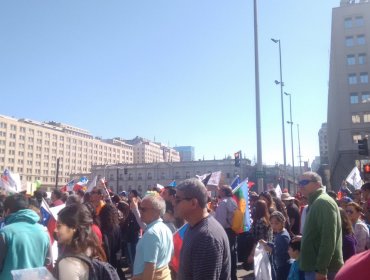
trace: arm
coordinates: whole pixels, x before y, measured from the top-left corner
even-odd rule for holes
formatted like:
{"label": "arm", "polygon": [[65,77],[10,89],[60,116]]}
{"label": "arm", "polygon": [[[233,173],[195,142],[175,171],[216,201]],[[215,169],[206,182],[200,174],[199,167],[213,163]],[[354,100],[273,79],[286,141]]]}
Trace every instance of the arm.
{"label": "arm", "polygon": [[154,263],[146,262],[144,268],[144,270],[142,280],[150,280],[154,279],[155,265]]}
{"label": "arm", "polygon": [[7,250],[6,243],[3,235],[1,233],[0,236],[0,271],[2,271],[4,261],[6,256]]}
{"label": "arm", "polygon": [[141,221],[141,217],[140,213],[138,209],[138,204],[134,199],[130,204],[130,208],[135,217],[137,222],[142,230],[144,231],[146,228],[146,224]]}

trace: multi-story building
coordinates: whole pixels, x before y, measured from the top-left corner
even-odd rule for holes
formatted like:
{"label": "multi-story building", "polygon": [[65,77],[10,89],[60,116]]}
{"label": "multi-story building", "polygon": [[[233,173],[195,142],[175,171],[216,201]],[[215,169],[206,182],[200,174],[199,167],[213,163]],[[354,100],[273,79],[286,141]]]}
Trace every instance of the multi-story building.
{"label": "multi-story building", "polygon": [[369,82],[370,64],[370,2],[367,0],[342,0],[339,7],[333,8],[332,21],[329,86],[327,130],[328,136],[328,152],[332,186],[336,190],[355,165],[355,161],[363,159],[358,154],[357,140],[367,137],[370,133],[370,86]]}
{"label": "multi-story building", "polygon": [[23,183],[37,180],[41,180],[44,186],[50,186],[55,185],[57,168],[57,159],[59,159],[59,185],[64,185],[69,179],[70,174],[75,173],[89,173],[93,164],[111,164],[124,163],[129,164],[133,163],[133,147],[119,139],[103,140],[93,137],[88,131],[64,124],[53,122],[42,122],[26,119],[17,119],[0,115],[0,172],[6,168],[15,173],[19,173]]}
{"label": "multi-story building", "polygon": [[194,161],[195,157],[194,151],[194,147],[190,146],[178,146],[173,148],[180,153],[180,160],[183,161]]}
{"label": "multi-story building", "polygon": [[327,129],[327,124],[325,123],[323,123],[318,133],[319,139],[319,143],[320,159],[319,163],[322,164],[327,164],[329,163],[328,152],[328,148]]}
{"label": "multi-story building", "polygon": [[125,142],[133,146],[134,154],[134,163],[139,164],[143,163],[164,162],[180,162],[180,154],[174,149],[157,142],[153,142],[138,136],[131,140],[126,140]]}

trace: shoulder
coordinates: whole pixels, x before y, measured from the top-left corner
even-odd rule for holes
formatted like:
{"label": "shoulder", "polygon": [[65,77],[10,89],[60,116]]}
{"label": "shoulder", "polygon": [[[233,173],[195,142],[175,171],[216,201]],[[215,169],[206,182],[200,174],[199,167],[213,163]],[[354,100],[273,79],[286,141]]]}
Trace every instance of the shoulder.
{"label": "shoulder", "polygon": [[60,260],[58,264],[59,277],[66,276],[65,280],[68,277],[72,278],[77,275],[81,276],[85,276],[88,275],[89,269],[88,265],[83,261],[77,258],[71,257],[65,257]]}

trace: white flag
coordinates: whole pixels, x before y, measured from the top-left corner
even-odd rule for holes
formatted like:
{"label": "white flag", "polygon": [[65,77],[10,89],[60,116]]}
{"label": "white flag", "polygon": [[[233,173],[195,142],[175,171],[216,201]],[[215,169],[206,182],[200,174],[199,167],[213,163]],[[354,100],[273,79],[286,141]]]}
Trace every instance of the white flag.
{"label": "white flag", "polygon": [[93,180],[92,180],[88,186],[87,191],[85,192],[90,192],[92,191],[95,186],[96,188],[97,182],[97,176],[95,176]]}
{"label": "white flag", "polygon": [[275,192],[278,198],[281,199],[282,191],[280,185],[278,184],[275,188]]}
{"label": "white flag", "polygon": [[358,170],[357,166],[355,166],[345,180],[350,184],[356,189],[360,189],[362,185],[362,180],[360,175],[360,171]]}
{"label": "white flag", "polygon": [[207,184],[207,185],[212,186],[218,186],[220,182],[222,173],[221,171],[216,171],[218,172],[212,172],[211,176]]}

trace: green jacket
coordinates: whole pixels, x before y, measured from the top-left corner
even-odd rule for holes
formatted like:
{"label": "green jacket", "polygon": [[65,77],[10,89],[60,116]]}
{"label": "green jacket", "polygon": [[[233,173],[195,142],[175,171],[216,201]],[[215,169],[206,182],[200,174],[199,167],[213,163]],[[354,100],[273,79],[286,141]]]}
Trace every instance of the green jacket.
{"label": "green jacket", "polygon": [[2,269],[0,272],[0,280],[12,280],[11,270],[40,267],[44,266],[50,242],[48,234],[41,225],[37,223],[40,218],[33,210],[25,209],[24,210],[20,210],[6,217],[5,222],[6,226],[0,230],[0,237],[5,248],[0,252],[1,258],[4,261],[0,265]]}
{"label": "green jacket", "polygon": [[329,272],[337,272],[343,264],[342,247],[342,229],[339,209],[335,201],[320,188],[309,196],[309,206],[301,242],[300,265],[300,270],[307,272],[317,272],[325,275]]}

